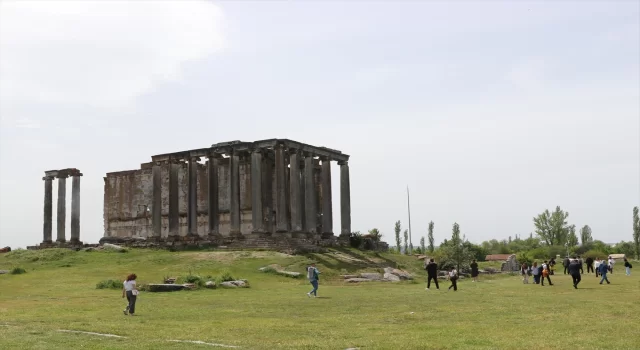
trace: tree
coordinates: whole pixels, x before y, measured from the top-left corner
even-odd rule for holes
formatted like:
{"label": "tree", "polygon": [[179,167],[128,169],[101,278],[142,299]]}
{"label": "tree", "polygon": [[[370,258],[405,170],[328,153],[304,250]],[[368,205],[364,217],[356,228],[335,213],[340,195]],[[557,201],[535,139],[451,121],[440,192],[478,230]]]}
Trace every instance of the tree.
{"label": "tree", "polygon": [[588,243],[593,241],[592,232],[591,228],[587,225],[584,226],[584,227],[580,229],[580,233],[581,243],[583,246],[588,244]]}
{"label": "tree", "polygon": [[471,250],[472,246],[466,239],[460,237],[460,231],[458,223],[454,223],[453,227],[451,240],[445,240],[441,246],[441,250],[437,252],[442,254],[439,259],[441,267],[445,269],[452,267],[456,267],[460,271],[469,267],[469,263],[472,259],[476,258]]}
{"label": "tree", "polygon": [[456,262],[457,268],[459,271],[462,260],[462,241],[460,237],[460,232],[459,225],[456,223],[453,224],[451,243],[453,248],[453,254],[452,259]]}
{"label": "tree", "polygon": [[375,242],[380,242],[382,235],[380,232],[377,228],[372,228],[374,229],[369,230],[368,233],[371,239]]}
{"label": "tree", "polygon": [[408,254],[409,250],[408,249],[408,231],[409,230],[405,229],[403,234],[404,236],[404,254]]}
{"label": "tree", "polygon": [[430,221],[428,228],[428,243],[429,241],[428,249],[430,253],[433,253],[435,249],[434,244],[434,237],[433,235],[434,225],[433,221]]}
{"label": "tree", "polygon": [[569,227],[566,220],[569,214],[568,212],[564,212],[558,205],[554,212],[550,213],[548,209],[536,217],[533,218],[534,224],[536,228],[536,233],[549,245],[562,245],[566,242],[569,231]]}
{"label": "tree", "polygon": [[423,237],[421,237],[420,242],[420,246],[421,252],[423,255],[426,251],[425,246],[425,238]]}
{"label": "tree", "polygon": [[399,253],[400,251],[401,253],[401,239],[400,235],[401,231],[401,222],[399,219],[395,224],[395,229],[394,227],[396,241],[396,245]]}
{"label": "tree", "polygon": [[575,225],[571,225],[570,227],[569,225],[569,233],[567,237],[567,243],[569,247],[573,247],[577,246],[579,242],[575,230]]}
{"label": "tree", "polygon": [[633,208],[633,233],[634,243],[636,258],[640,260],[640,228],[639,207],[637,206]]}

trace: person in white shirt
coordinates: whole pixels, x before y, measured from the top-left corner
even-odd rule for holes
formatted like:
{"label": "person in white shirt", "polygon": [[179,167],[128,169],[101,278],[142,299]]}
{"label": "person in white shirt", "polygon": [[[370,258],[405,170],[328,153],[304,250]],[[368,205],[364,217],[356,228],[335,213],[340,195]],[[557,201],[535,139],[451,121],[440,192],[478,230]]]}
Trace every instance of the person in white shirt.
{"label": "person in white shirt", "polygon": [[125,316],[128,314],[134,317],[135,311],[135,305],[138,293],[138,291],[136,288],[136,280],[137,276],[134,274],[130,274],[123,283],[123,289],[122,298],[127,298],[128,304],[123,312]]}
{"label": "person in white shirt", "polygon": [[594,262],[595,268],[595,272],[597,278],[599,275],[599,267],[601,263],[600,259],[598,258],[596,258]]}
{"label": "person in white shirt", "polygon": [[452,287],[454,291],[457,291],[457,280],[458,278],[457,271],[455,268],[451,268],[451,269],[448,275],[448,279],[450,280],[452,284],[451,285],[448,289],[449,291]]}
{"label": "person in white shirt", "polygon": [[612,275],[613,273],[613,268],[615,264],[615,261],[610,255],[609,260],[609,270]]}

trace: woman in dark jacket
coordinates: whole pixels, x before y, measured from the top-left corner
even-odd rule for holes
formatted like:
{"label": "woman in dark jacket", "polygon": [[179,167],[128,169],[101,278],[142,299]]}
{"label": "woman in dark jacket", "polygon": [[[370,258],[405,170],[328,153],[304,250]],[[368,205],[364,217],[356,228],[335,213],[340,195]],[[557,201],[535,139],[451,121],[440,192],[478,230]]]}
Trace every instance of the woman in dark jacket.
{"label": "woman in dark jacket", "polygon": [[631,275],[631,270],[632,266],[627,259],[628,258],[624,258],[624,266],[626,271],[626,275],[629,276]]}
{"label": "woman in dark jacket", "polygon": [[477,282],[479,273],[478,265],[475,259],[474,259],[470,265],[471,269],[471,274],[473,279],[472,282]]}

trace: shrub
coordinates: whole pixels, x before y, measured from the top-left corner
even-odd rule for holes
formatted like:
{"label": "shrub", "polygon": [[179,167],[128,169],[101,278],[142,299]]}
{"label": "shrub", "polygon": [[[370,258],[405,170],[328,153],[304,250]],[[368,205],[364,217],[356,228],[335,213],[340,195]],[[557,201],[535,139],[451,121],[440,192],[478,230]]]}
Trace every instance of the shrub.
{"label": "shrub", "polygon": [[363,241],[363,237],[361,233],[359,231],[357,232],[352,232],[349,237],[350,246],[354,248],[358,248],[362,245]]}
{"label": "shrub", "polygon": [[585,259],[589,257],[594,258],[592,259],[598,258],[602,259],[606,259],[608,256],[609,255],[604,252],[595,250],[590,250],[581,255],[581,257]]}
{"label": "shrub", "polygon": [[221,282],[233,281],[236,280],[231,274],[229,271],[225,271],[219,278]]}
{"label": "shrub", "polygon": [[96,289],[122,289],[123,286],[121,281],[114,280],[108,279],[110,280],[104,280],[100,282],[96,285]]}
{"label": "shrub", "polygon": [[194,284],[199,287],[203,287],[206,281],[205,280],[205,279],[198,275],[194,275],[190,274],[186,276],[183,279],[185,283],[189,283]]}
{"label": "shrub", "polygon": [[520,252],[516,254],[516,260],[521,264],[526,263],[530,266],[533,261],[533,260],[529,255],[527,252]]}
{"label": "shrub", "polygon": [[27,272],[26,270],[20,267],[14,267],[10,272],[10,273],[15,275],[19,274],[23,274]]}

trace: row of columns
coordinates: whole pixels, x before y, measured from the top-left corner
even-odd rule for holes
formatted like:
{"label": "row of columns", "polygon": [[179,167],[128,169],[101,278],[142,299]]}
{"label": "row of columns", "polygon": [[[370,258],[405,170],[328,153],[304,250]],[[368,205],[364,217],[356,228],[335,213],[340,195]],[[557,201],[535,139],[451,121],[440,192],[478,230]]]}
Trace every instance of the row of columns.
{"label": "row of columns", "polygon": [[[276,220],[275,232],[301,232],[318,233],[333,234],[332,198],[331,193],[331,159],[322,157],[321,180],[323,192],[323,212],[321,224],[324,232],[317,232],[317,201],[314,180],[314,154],[304,153],[296,149],[289,149],[289,164],[287,164],[284,144],[275,146]],[[229,155],[230,233],[233,237],[241,234],[240,187],[239,165],[241,158],[249,160],[251,165],[252,217],[253,232],[260,233],[268,231],[265,225],[271,213],[265,212],[264,208],[271,208],[272,173],[270,163],[265,161],[265,149],[256,149],[249,151],[231,150]],[[208,235],[219,236],[218,170],[222,153],[213,153],[208,156]],[[191,157],[188,161],[188,190],[187,209],[188,235],[197,236],[197,163],[200,157]],[[169,160],[169,236],[179,236],[178,187],[178,172],[181,161]],[[340,161],[341,235],[349,235],[351,231],[351,223],[349,169],[347,161]],[[161,182],[161,163],[154,163],[152,170],[153,191],[152,218],[152,228],[153,236],[159,238],[161,234]],[[304,173],[301,172],[302,157],[304,160]],[[287,220],[289,211],[291,221]]]}
{"label": "row of columns", "polygon": [[53,209],[53,181],[56,177],[58,181],[57,210],[57,237],[56,242],[62,243],[66,242],[66,180],[70,175],[72,179],[71,218],[71,243],[80,243],[80,177],[83,175],[76,169],[70,169],[59,171],[51,171],[45,172],[43,179],[45,183],[44,208],[43,237],[43,243],[52,243],[52,231],[53,227],[52,223]]}

